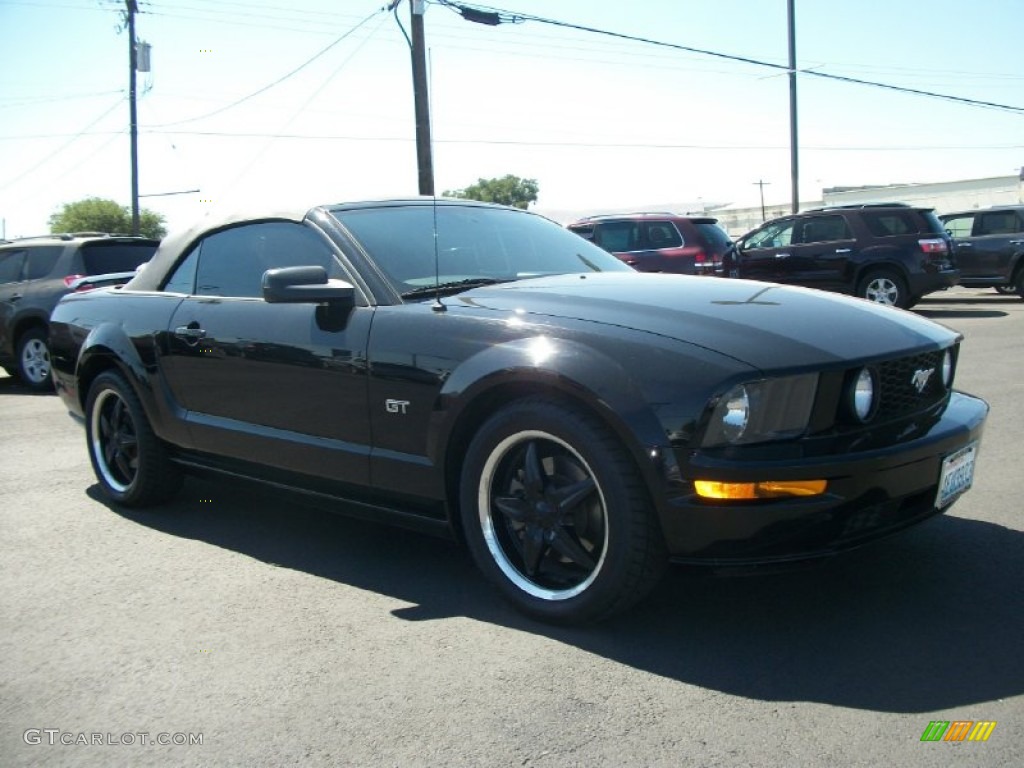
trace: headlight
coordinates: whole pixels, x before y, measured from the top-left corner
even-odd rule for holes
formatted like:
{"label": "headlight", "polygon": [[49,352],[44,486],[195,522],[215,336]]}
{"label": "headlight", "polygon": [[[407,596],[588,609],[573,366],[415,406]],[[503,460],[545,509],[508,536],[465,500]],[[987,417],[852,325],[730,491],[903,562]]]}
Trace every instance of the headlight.
{"label": "headlight", "polygon": [[875,411],[876,401],[876,394],[875,375],[871,369],[863,368],[859,373],[851,390],[852,410],[858,420],[864,422],[871,418]]}
{"label": "headlight", "polygon": [[753,443],[784,439],[801,434],[807,428],[817,389],[818,375],[813,373],[742,383],[735,386],[711,404],[711,414],[706,426],[702,446],[707,447]]}
{"label": "headlight", "polygon": [[942,380],[946,389],[950,389],[952,385],[953,369],[953,359],[951,350],[947,349],[943,355],[942,366]]}

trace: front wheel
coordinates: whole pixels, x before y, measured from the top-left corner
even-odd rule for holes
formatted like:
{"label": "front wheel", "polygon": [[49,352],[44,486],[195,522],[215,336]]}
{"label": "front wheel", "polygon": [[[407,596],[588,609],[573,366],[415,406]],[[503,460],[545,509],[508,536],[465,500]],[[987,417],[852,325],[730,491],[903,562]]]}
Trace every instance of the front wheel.
{"label": "front wheel", "polygon": [[86,438],[91,462],[97,478],[105,493],[112,500],[130,507],[144,507],[164,501],[176,492],[181,484],[180,470],[169,460],[165,447],[153,432],[138,397],[120,374],[110,371],[98,376],[90,388],[86,406]]}
{"label": "front wheel", "polygon": [[858,285],[857,296],[876,303],[903,308],[908,308],[910,304],[910,296],[905,282],[899,275],[887,270],[872,270],[865,274]]}
{"label": "front wheel", "polygon": [[484,424],[469,447],[461,478],[461,515],[467,542],[477,564],[518,609],[539,619],[560,623],[581,623],[604,619],[633,605],[655,585],[668,562],[663,539],[637,468],[616,439],[595,417],[555,400],[530,398],[507,405]]}
{"label": "front wheel", "polygon": [[1004,295],[1010,295],[1018,292],[1015,286],[1011,284],[1006,285],[1001,285],[993,287],[997,293]]}

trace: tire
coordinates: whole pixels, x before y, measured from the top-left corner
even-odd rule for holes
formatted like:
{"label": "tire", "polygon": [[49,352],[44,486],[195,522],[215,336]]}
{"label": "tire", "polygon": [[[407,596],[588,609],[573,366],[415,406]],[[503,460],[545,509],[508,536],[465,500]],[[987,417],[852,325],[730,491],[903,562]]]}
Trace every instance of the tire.
{"label": "tire", "polygon": [[864,275],[858,285],[857,296],[872,302],[886,305],[899,307],[904,309],[910,307],[910,297],[905,281],[897,274],[888,270],[871,270]]}
{"label": "tire", "polygon": [[638,470],[622,446],[597,419],[566,404],[542,398],[527,398],[507,405],[484,423],[469,447],[461,478],[460,509],[467,544],[478,566],[517,609],[535,618],[564,625],[594,622],[625,610],[645,596],[661,577],[668,563],[662,535]]}
{"label": "tire", "polygon": [[1024,299],[1024,268],[1018,268],[1015,278],[1014,287],[1016,292],[1020,298]]}
{"label": "tire", "polygon": [[48,345],[47,330],[41,327],[33,327],[26,331],[18,340],[16,353],[17,357],[17,365],[16,372],[19,379],[32,390],[40,392],[53,390],[49,349]]}
{"label": "tire", "polygon": [[1012,294],[1017,293],[1017,287],[1011,284],[1006,285],[1002,285],[993,287],[997,293],[1004,295],[1008,295]]}
{"label": "tire", "polygon": [[111,500],[129,507],[146,507],[167,500],[181,487],[182,477],[179,469],[169,460],[165,446],[154,434],[138,397],[119,373],[108,371],[98,376],[90,388],[86,406],[86,433],[89,455],[96,476],[104,492]]}

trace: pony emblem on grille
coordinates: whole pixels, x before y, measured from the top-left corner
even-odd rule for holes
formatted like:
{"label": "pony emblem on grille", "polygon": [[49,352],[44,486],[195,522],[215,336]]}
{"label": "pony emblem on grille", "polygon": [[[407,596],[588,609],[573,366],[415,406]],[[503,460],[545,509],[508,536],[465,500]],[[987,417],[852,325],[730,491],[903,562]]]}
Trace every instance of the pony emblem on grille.
{"label": "pony emblem on grille", "polygon": [[935,368],[930,368],[928,369],[919,369],[914,372],[911,382],[919,394],[923,393],[931,376],[934,372]]}

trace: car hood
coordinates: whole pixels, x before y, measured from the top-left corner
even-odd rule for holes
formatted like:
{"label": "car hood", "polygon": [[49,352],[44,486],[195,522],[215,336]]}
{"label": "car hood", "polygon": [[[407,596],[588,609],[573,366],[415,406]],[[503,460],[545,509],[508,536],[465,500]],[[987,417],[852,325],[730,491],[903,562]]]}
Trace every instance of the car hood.
{"label": "car hood", "polygon": [[709,349],[763,370],[821,365],[841,361],[881,359],[950,344],[958,335],[946,327],[905,311],[841,295],[809,289],[745,280],[660,274],[620,273],[592,273],[527,279],[469,290],[445,300],[449,305],[603,324],[652,333]]}

